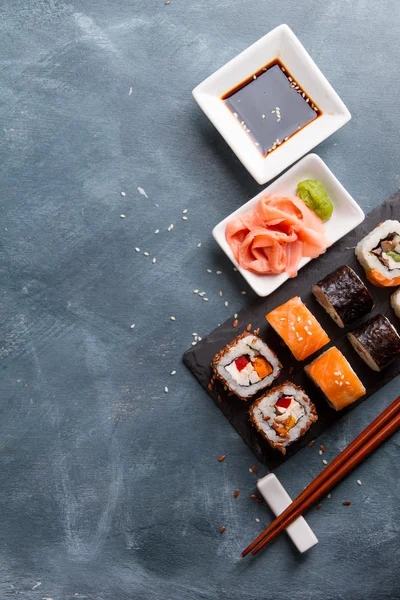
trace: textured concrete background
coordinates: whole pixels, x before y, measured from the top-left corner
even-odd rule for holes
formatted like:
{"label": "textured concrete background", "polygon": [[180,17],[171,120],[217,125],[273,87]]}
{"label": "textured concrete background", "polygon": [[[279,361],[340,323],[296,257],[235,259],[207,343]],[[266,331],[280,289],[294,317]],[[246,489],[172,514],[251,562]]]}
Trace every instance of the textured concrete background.
{"label": "textured concrete background", "polygon": [[[216,0],[102,0],[3,0],[0,5],[1,57],[0,113],[2,126],[0,147],[2,201],[0,263],[1,284],[0,327],[2,376],[0,380],[0,597],[108,600],[244,600],[399,599],[399,435],[390,440],[340,486],[319,512],[311,511],[308,518],[321,543],[301,558],[283,536],[257,560],[240,560],[239,552],[271,518],[265,507],[250,502],[257,478],[248,471],[255,458],[181,363],[181,355],[190,344],[192,331],[203,336],[252,298],[239,275],[234,273],[211,239],[211,227],[259,190],[193,101],[190,90],[201,80],[279,23],[289,23],[349,107],[354,120],[316,149],[366,211],[399,188],[399,44],[400,7],[397,0],[316,1]],[[323,436],[329,460],[396,396],[398,384],[394,381]],[[302,451],[277,472],[293,496],[322,469],[316,447]],[[204,288],[210,300],[206,304],[191,291]],[[188,209],[188,221],[182,221],[182,210]],[[220,454],[228,455],[224,463],[216,462]],[[342,507],[344,498],[352,501],[351,507]],[[234,501],[233,489],[242,490]]]}

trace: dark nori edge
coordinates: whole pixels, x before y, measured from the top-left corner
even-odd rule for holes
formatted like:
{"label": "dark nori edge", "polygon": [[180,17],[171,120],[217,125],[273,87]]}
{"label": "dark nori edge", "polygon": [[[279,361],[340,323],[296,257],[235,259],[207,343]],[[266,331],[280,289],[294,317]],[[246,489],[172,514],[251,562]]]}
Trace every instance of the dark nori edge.
{"label": "dark nori edge", "polygon": [[374,305],[373,299],[366,287],[354,271],[346,265],[338,268],[316,284],[327,298],[342,320],[345,326],[370,313]]}
{"label": "dark nori edge", "polygon": [[385,368],[400,356],[400,338],[395,328],[389,320],[383,314],[378,314],[356,328],[349,332],[355,337],[365,350],[369,353],[371,357],[380,369]]}

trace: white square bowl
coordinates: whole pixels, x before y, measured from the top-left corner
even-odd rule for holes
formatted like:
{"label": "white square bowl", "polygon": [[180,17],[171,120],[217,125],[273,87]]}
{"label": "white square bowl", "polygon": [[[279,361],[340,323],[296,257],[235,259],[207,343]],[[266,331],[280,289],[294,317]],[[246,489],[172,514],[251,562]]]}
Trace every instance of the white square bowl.
{"label": "white square bowl", "polygon": [[[365,214],[356,202],[338,180],[320,157],[315,154],[309,154],[261,192],[222,221],[214,228],[212,233],[215,240],[237,268],[258,296],[266,297],[270,294],[289,278],[286,273],[266,275],[258,275],[239,266],[226,239],[226,225],[233,218],[252,211],[256,208],[260,200],[266,193],[285,196],[296,196],[297,184],[304,179],[317,179],[322,183],[334,207],[332,216],[324,225],[328,239],[334,243],[353,229],[364,220]],[[311,258],[303,258],[299,264],[299,269],[309,262]]]}
{"label": "white square bowl", "polygon": [[[352,117],[344,104],[290,28],[284,23],[271,31],[221,68],[196,87],[192,92],[196,101],[233,150],[239,159],[259,184],[263,184],[272,179],[344,125]],[[306,93],[310,96],[322,112],[320,116],[312,121],[270,153],[264,156],[224,102],[222,96],[275,59],[279,59]]]}

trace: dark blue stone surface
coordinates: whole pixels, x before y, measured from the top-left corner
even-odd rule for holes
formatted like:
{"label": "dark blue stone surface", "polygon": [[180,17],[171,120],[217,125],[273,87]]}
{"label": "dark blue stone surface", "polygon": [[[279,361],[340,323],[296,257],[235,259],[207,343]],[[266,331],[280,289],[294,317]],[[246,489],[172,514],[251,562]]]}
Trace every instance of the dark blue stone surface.
{"label": "dark blue stone surface", "polygon": [[[366,211],[400,188],[398,49],[400,6],[395,0],[346,2],[234,0],[145,0],[3,0],[0,7],[1,54],[0,61],[1,173],[0,300],[0,526],[0,597],[64,600],[266,600],[394,600],[399,598],[399,437],[398,433],[343,482],[318,512],[312,510],[307,518],[321,542],[305,556],[299,556],[284,536],[256,560],[242,560],[239,553],[271,518],[266,508],[247,499],[255,488],[254,457],[180,361],[195,332],[203,336],[254,297],[211,239],[211,227],[260,190],[191,98],[191,90],[204,78],[279,23],[288,22],[348,106],[353,121],[315,149]],[[331,459],[397,395],[399,381],[394,381],[319,438]],[[289,492],[295,496],[322,469],[317,446],[299,453],[276,472]],[[192,293],[195,288],[207,291],[208,303]]]}

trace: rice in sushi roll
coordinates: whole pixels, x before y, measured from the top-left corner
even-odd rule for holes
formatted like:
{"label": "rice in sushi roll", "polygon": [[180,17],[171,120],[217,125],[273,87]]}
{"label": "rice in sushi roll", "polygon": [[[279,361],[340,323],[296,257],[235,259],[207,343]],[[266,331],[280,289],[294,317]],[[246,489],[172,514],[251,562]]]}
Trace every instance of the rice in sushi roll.
{"label": "rice in sushi roll", "polygon": [[400,318],[400,288],[399,288],[392,294],[391,299],[391,305],[397,317]]}
{"label": "rice in sushi roll", "polygon": [[400,357],[400,337],[398,333],[387,317],[380,313],[347,334],[349,340],[356,351],[368,366],[375,371],[380,371],[391,363],[396,359]]}
{"label": "rice in sushi roll", "polygon": [[400,285],[400,222],[395,220],[388,220],[380,224],[357,244],[355,251],[356,256],[365,271],[367,277],[370,282],[379,287],[391,287]]}
{"label": "rice in sushi roll", "polygon": [[312,286],[312,291],[317,300],[339,327],[343,328],[347,325],[369,313],[374,306],[374,302],[369,292],[357,274],[349,266],[341,266],[322,280]]}
{"label": "rice in sushi roll", "polygon": [[235,394],[241,399],[246,400],[261,390],[269,386],[279,375],[282,366],[274,352],[257,336],[244,332],[219,352],[212,361],[212,367],[216,377],[220,380]]}
{"label": "rice in sushi roll", "polygon": [[275,387],[255,401],[249,409],[250,418],[251,422],[272,447],[286,455],[286,447],[301,438],[318,418],[315,407],[305,392],[299,387],[287,381],[281,385]]}

